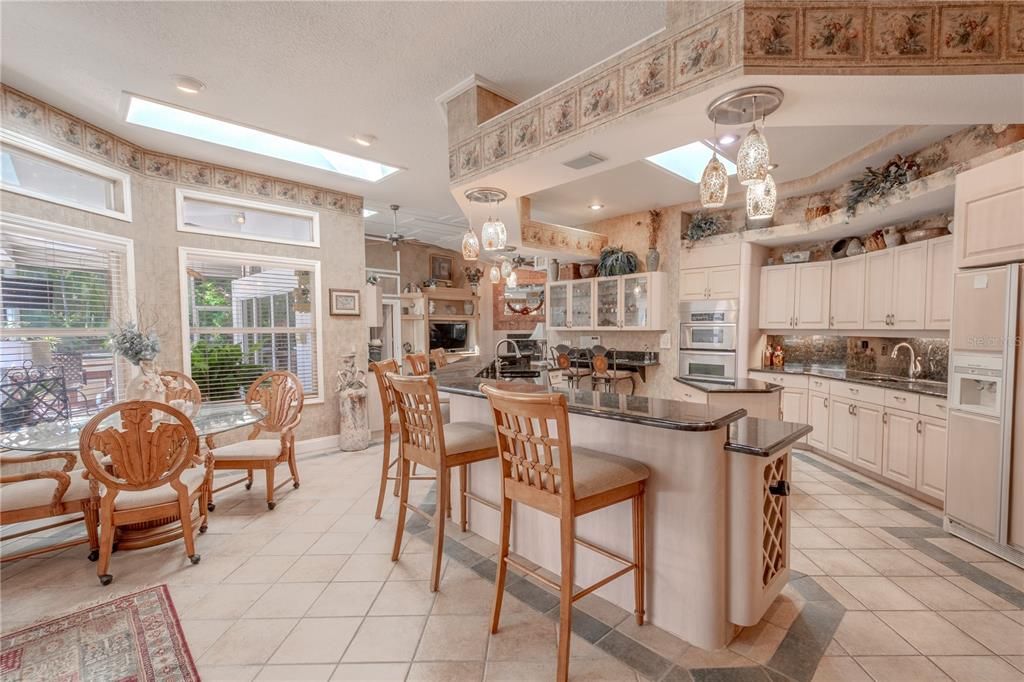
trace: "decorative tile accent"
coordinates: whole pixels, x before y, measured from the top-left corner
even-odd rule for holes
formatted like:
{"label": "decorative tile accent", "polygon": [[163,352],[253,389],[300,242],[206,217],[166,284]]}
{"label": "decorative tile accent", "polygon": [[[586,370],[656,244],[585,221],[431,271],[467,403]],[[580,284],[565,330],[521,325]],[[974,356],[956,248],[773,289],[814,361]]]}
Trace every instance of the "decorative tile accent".
{"label": "decorative tile accent", "polygon": [[294,202],[299,201],[299,189],[297,184],[279,181],[275,181],[275,191],[274,195],[276,199]]}
{"label": "decorative tile accent", "polygon": [[151,154],[147,152],[144,156],[144,171],[146,175],[153,176],[172,181],[176,180],[177,174],[175,159],[166,156]]}
{"label": "decorative tile accent", "polygon": [[572,131],[577,127],[577,117],[578,111],[577,94],[574,90],[563,94],[545,104],[542,109],[543,115],[543,139],[548,141]]}
{"label": "decorative tile accent", "polygon": [[481,163],[480,140],[477,138],[459,147],[459,157],[460,173],[465,174],[475,172],[481,168]]}
{"label": "decorative tile accent", "polygon": [[865,10],[861,8],[839,8],[835,9],[805,9],[804,19],[805,33],[803,43],[803,56],[807,59],[818,59],[860,61],[865,58]]}
{"label": "decorative tile accent", "polygon": [[940,6],[939,31],[939,56],[948,59],[960,59],[997,58],[1000,54],[1002,7],[993,3],[992,5],[944,5]]}
{"label": "decorative tile accent", "polygon": [[82,131],[82,125],[77,121],[67,116],[52,108],[48,108],[49,131],[51,136],[60,143],[80,148],[82,147],[83,138]]}
{"label": "decorative tile accent", "polygon": [[363,197],[351,195],[346,195],[347,199],[346,204],[346,208],[350,214],[361,216],[364,202]]}
{"label": "decorative tile accent", "polygon": [[1008,41],[1007,51],[1010,56],[1024,56],[1024,6],[1015,5],[1011,5],[1009,11],[1008,22],[1008,31],[1007,35]]}
{"label": "decorative tile accent", "polygon": [[744,51],[746,55],[764,60],[787,59],[798,56],[797,38],[799,31],[799,8],[795,7],[746,7],[744,18]]}
{"label": "decorative tile accent", "polygon": [[603,118],[613,116],[618,113],[620,106],[620,71],[616,70],[606,73],[584,84],[580,90],[580,125],[585,126]]}
{"label": "decorative tile accent", "polygon": [[91,126],[86,126],[85,139],[85,151],[89,153],[103,158],[109,163],[114,163],[114,149],[115,145],[112,136]]}
{"label": "decorative tile accent", "polygon": [[323,191],[315,188],[303,186],[302,191],[301,203],[315,207],[319,207],[323,205]]}
{"label": "decorative tile accent", "polygon": [[240,193],[243,191],[243,173],[217,167],[214,172],[214,185],[216,188]]}
{"label": "decorative tile accent", "polygon": [[676,40],[673,47],[675,56],[675,76],[674,87],[678,88],[714,75],[730,66],[734,41],[732,15],[728,14],[720,21],[709,25],[687,34]]}
{"label": "decorative tile accent", "polygon": [[511,124],[511,146],[514,154],[535,148],[540,144],[540,137],[539,110],[535,109],[513,120]]}
{"label": "decorative tile accent", "polygon": [[872,35],[870,49],[872,59],[886,60],[891,59],[934,59],[934,9],[926,6],[903,6],[901,7],[872,7],[871,12]]}
{"label": "decorative tile accent", "polygon": [[329,192],[326,193],[327,203],[327,207],[339,210],[346,210],[345,196],[337,193]]}
{"label": "decorative tile accent", "polygon": [[571,227],[535,222],[526,222],[521,227],[523,245],[549,249],[555,249],[563,251],[570,250],[584,255],[597,257],[608,242],[608,236]]}
{"label": "decorative tile accent", "polygon": [[458,174],[457,151],[454,149],[450,149],[448,155],[448,162],[449,180],[451,181],[455,179]]}
{"label": "decorative tile accent", "polygon": [[273,179],[265,176],[245,174],[245,193],[248,194],[268,198],[272,198],[274,193],[273,188]]}
{"label": "decorative tile accent", "polygon": [[5,116],[12,122],[41,132],[44,125],[45,113],[44,105],[35,100],[8,89],[4,89]]}
{"label": "decorative tile accent", "polygon": [[505,160],[508,156],[510,151],[509,140],[509,131],[508,127],[503,125],[483,135],[484,165],[491,166]]}
{"label": "decorative tile accent", "polygon": [[179,165],[180,177],[181,182],[207,187],[211,185],[213,172],[210,166],[188,161],[182,160]]}
{"label": "decorative tile accent", "polygon": [[632,108],[665,92],[668,88],[670,51],[667,44],[641,58],[626,65],[623,72],[624,86],[624,108]]}
{"label": "decorative tile accent", "polygon": [[116,146],[116,160],[118,165],[138,172],[142,172],[143,168],[142,152],[138,148],[118,140]]}

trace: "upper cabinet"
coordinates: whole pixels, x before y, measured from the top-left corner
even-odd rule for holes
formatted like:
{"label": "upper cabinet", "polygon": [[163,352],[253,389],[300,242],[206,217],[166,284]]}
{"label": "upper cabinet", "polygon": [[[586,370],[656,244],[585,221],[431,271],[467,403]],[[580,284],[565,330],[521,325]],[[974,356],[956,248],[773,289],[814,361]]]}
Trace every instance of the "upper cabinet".
{"label": "upper cabinet", "polygon": [[621,276],[551,282],[546,285],[547,316],[546,323],[549,329],[587,331],[620,329],[637,330],[663,330],[667,327],[664,311],[664,273],[655,272]]}
{"label": "upper cabinet", "polygon": [[865,272],[866,256],[860,255],[833,261],[831,267],[830,318],[829,327],[835,329],[864,329],[865,303]]}
{"label": "upper cabinet", "polygon": [[951,322],[953,291],[953,235],[928,241],[926,288],[925,329],[950,329]]}
{"label": "upper cabinet", "polygon": [[795,265],[763,266],[760,275],[760,287],[759,324],[762,329],[783,329],[793,327],[794,295],[796,278]]}
{"label": "upper cabinet", "polygon": [[954,215],[955,263],[958,268],[983,266],[1024,260],[1024,228],[1021,223],[1024,212],[1024,152],[1020,152],[960,173],[956,178]]}
{"label": "upper cabinet", "polygon": [[926,269],[927,265],[927,242],[918,242],[909,245],[873,252],[866,254],[865,278],[865,329],[924,329]]}
{"label": "upper cabinet", "polygon": [[702,268],[689,268],[680,270],[680,301],[688,301],[708,299],[732,299],[739,298],[740,280],[740,273],[739,266],[732,265],[718,267]]}
{"label": "upper cabinet", "polygon": [[809,329],[826,329],[829,321],[831,262],[816,262],[795,265],[767,266],[761,269],[759,318],[761,328],[770,329],[804,328]]}

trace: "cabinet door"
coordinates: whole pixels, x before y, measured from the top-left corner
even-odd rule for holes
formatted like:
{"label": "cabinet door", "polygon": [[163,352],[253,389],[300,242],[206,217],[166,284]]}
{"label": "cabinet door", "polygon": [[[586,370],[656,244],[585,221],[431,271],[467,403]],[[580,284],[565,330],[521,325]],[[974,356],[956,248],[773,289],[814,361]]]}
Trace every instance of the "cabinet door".
{"label": "cabinet door", "polygon": [[894,272],[892,294],[892,315],[890,327],[902,329],[924,329],[926,303],[927,241],[894,248]]}
{"label": "cabinet door", "polygon": [[926,290],[925,329],[950,329],[951,323],[953,291],[953,236],[928,240]]}
{"label": "cabinet door", "polygon": [[761,268],[760,289],[759,325],[763,329],[782,329],[791,328],[793,323],[795,272],[795,266],[790,265],[782,266],[769,266]]}
{"label": "cabinet door", "polygon": [[893,250],[888,249],[865,254],[864,329],[885,329],[890,328],[889,321],[892,311],[891,306],[893,290],[893,275],[894,265]]}
{"label": "cabinet door", "polygon": [[547,326],[551,329],[567,329],[569,325],[569,282],[561,282],[557,283],[549,283],[546,304],[547,310]]}
{"label": "cabinet door", "polygon": [[947,447],[947,424],[945,420],[927,416],[921,416],[919,421],[917,490],[929,495],[943,500],[945,494]]}
{"label": "cabinet door", "polygon": [[955,218],[954,233],[956,268],[976,267],[1024,260],[1024,232],[1021,228],[1021,207],[1024,203],[1024,152],[1020,152],[957,174],[956,181],[954,214]]}
{"label": "cabinet door", "polygon": [[727,266],[723,267],[712,268],[707,271],[707,282],[709,298],[714,299],[734,299],[739,298],[740,292],[740,274],[738,266]]}
{"label": "cabinet door", "polygon": [[829,395],[815,392],[810,392],[808,399],[808,418],[807,423],[811,425],[813,430],[807,437],[808,444],[822,450],[827,451],[829,446]]}
{"label": "cabinet door", "polygon": [[799,423],[806,423],[807,419],[807,405],[806,407],[807,393],[804,389],[783,388],[782,393],[781,407],[782,413],[782,419],[785,421]]}
{"label": "cabinet door", "polygon": [[570,328],[584,330],[593,328],[594,302],[594,280],[589,280],[572,281],[571,288],[570,306],[571,311]]}
{"label": "cabinet door", "polygon": [[895,410],[886,410],[883,416],[883,464],[882,475],[906,486],[916,487],[919,451],[918,414]]}
{"label": "cabinet door", "polygon": [[607,278],[597,278],[596,283],[596,310],[595,325],[598,330],[617,329],[621,323],[621,277],[609,277]]}
{"label": "cabinet door", "polygon": [[622,310],[621,314],[622,328],[640,330],[650,328],[651,315],[653,299],[650,275],[643,274],[632,276],[625,276],[621,278],[622,282]]}
{"label": "cabinet door", "polygon": [[852,413],[853,403],[839,398],[831,397],[829,411],[829,445],[828,450],[832,455],[852,461],[854,452],[855,426],[855,418]]}
{"label": "cabinet door", "polygon": [[854,462],[877,473],[881,473],[882,469],[883,436],[882,407],[868,403],[856,402],[854,406],[855,425],[854,450]]}
{"label": "cabinet door", "polygon": [[795,302],[794,315],[797,328],[814,329],[826,329],[829,325],[831,266],[830,262],[820,262],[797,265],[795,269]]}
{"label": "cabinet door", "polygon": [[680,290],[679,295],[680,301],[685,301],[702,300],[708,298],[708,281],[709,269],[700,268],[698,269],[684,269],[680,271]]}
{"label": "cabinet door", "polygon": [[864,329],[865,273],[865,256],[862,255],[833,261],[831,265],[830,308],[830,328],[839,329]]}
{"label": "cabinet door", "polygon": [[948,432],[948,450],[945,501],[944,511],[946,515],[992,539],[996,537],[999,514],[1002,438],[1001,424],[997,419],[950,410],[947,424]]}

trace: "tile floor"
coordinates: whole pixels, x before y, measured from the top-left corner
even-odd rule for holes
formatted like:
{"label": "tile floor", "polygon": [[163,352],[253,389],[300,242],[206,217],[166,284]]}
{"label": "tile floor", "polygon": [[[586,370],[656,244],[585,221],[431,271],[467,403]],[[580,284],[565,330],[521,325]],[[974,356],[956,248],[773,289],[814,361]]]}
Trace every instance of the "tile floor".
{"label": "tile floor", "polygon": [[[203,680],[546,680],[553,679],[558,598],[528,578],[511,576],[500,634],[489,635],[487,625],[493,595],[494,545],[450,525],[441,592],[428,592],[430,528],[413,516],[400,562],[392,564],[394,497],[380,522],[373,518],[381,446],[362,453],[322,455],[301,460],[302,489],[284,492],[275,512],[267,512],[259,484],[249,493],[238,487],[220,496],[207,533],[197,541],[203,562],[189,566],[180,542],[137,552],[114,553],[114,584],[101,588],[82,547],[2,566],[0,626],[4,632],[139,588],[167,582]],[[802,682],[917,680],[1024,680],[1024,571],[942,532],[937,510],[810,455],[797,453],[793,465],[792,580],[759,625],[743,630],[727,650],[700,650],[652,626],[637,627],[626,611],[592,595],[580,601],[574,623],[571,674],[577,680],[795,680]],[[433,504],[432,484],[422,481],[414,490],[426,508]]]}

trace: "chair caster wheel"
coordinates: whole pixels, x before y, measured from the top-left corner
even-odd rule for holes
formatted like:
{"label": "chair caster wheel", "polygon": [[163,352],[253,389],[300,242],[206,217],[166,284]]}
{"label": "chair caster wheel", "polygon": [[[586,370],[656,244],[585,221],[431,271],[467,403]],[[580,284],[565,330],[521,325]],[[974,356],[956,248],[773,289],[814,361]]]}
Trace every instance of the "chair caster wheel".
{"label": "chair caster wheel", "polygon": [[245,489],[247,490],[251,490],[253,484],[251,483],[253,482],[247,482],[245,485]]}
{"label": "chair caster wheel", "polygon": [[208,528],[209,527],[205,524],[199,527],[199,532],[202,534],[207,532]]}
{"label": "chair caster wheel", "polygon": [[210,502],[207,506],[208,512],[214,512],[216,508],[216,504]]}
{"label": "chair caster wheel", "polygon": [[109,574],[99,576],[100,583],[104,586],[111,584],[113,580],[113,576]]}
{"label": "chair caster wheel", "polygon": [[276,506],[276,502],[269,502],[268,501],[267,506],[269,510],[274,510]]}
{"label": "chair caster wheel", "polygon": [[94,562],[98,560],[99,556],[99,550],[98,549],[94,550],[91,550],[88,555],[88,561]]}
{"label": "chair caster wheel", "polygon": [[293,483],[293,488],[296,489],[297,489],[300,487],[300,483],[296,482]]}
{"label": "chair caster wheel", "polygon": [[197,554],[196,554],[189,557],[190,562],[194,565],[199,563],[201,559],[201,555]]}

